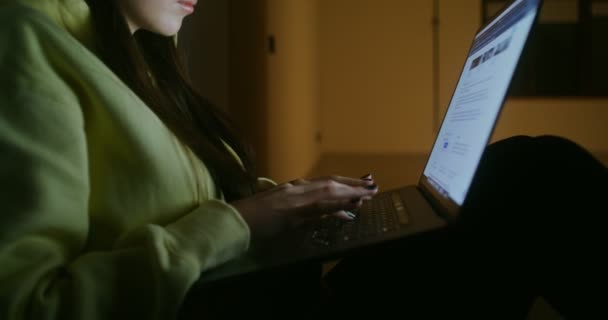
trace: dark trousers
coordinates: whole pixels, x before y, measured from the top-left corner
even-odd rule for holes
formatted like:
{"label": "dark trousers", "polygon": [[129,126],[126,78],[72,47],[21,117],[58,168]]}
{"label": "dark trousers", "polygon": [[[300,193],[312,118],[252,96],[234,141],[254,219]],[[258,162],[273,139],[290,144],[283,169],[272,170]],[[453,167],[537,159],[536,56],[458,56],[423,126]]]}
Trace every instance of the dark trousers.
{"label": "dark trousers", "polygon": [[[525,318],[534,299],[541,295],[566,318],[608,314],[606,273],[608,269],[605,262],[608,242],[607,220],[608,210],[608,171],[606,167],[577,145],[565,139],[550,136],[532,137],[518,136],[492,144],[486,150],[458,222],[441,232],[432,233],[393,244],[368,254],[343,260],[330,274],[327,280],[335,291],[334,301],[328,307],[336,312],[351,310],[355,314],[363,312],[378,313],[376,306],[383,304],[397,306],[408,314],[432,316],[520,319]],[[389,315],[394,310],[380,312]]]}
{"label": "dark trousers", "polygon": [[205,313],[218,318],[255,314],[272,318],[291,318],[359,316],[364,314],[380,317],[413,317],[488,318],[522,319],[527,315],[534,300],[541,295],[565,317],[599,316],[608,314],[607,283],[608,264],[604,263],[608,233],[606,229],[608,192],[608,169],[585,150],[568,140],[553,136],[534,137],[518,136],[490,144],[483,155],[478,172],[458,220],[446,229],[405,239],[344,259],[320,282],[320,268],[315,265],[303,265],[270,274],[262,274],[208,290],[193,303],[192,297],[187,300],[185,310],[193,311],[206,304]]}

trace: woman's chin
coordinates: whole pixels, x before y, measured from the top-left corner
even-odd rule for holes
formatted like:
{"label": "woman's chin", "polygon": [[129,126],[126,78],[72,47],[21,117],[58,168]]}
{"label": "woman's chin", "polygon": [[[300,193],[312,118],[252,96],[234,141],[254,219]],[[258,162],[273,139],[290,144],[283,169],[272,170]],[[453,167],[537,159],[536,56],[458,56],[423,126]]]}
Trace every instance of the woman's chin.
{"label": "woman's chin", "polygon": [[144,28],[145,30],[164,36],[169,37],[177,35],[180,29],[181,29],[182,23],[180,20],[179,22],[168,24],[166,24],[162,26],[156,26],[152,28]]}

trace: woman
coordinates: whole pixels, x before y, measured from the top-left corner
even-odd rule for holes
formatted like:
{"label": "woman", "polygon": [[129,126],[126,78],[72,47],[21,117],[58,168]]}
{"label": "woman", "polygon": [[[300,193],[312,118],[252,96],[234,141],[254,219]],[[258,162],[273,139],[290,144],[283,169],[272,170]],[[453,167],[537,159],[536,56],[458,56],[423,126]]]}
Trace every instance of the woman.
{"label": "woman", "polygon": [[2,75],[0,137],[3,214],[1,219],[0,290],[2,319],[45,318],[105,319],[117,315],[146,319],[170,319],[174,317],[185,294],[201,272],[244,253],[254,239],[271,235],[294,219],[312,212],[333,212],[357,207],[363,199],[374,194],[373,182],[347,178],[319,179],[296,186],[289,184],[252,197],[254,192],[269,187],[267,180],[256,180],[250,158],[222,114],[194,92],[182,73],[171,36],[178,32],[183,18],[192,12],[192,3],[173,0],[106,1],[58,0],[2,0],[0,9],[0,71]]}
{"label": "woman", "polygon": [[[194,92],[184,75],[173,43],[183,18],[192,12],[195,3],[185,0],[0,0],[0,124],[0,169],[3,210],[0,220],[0,319],[104,319],[110,318],[175,319],[194,281],[208,269],[245,253],[252,242],[274,235],[311,214],[332,213],[349,220],[348,212],[378,192],[373,180],[338,177],[301,180],[276,186],[269,180],[256,178],[251,157],[223,114]],[[338,293],[349,287],[337,276],[328,281]],[[332,297],[333,306],[341,305],[348,294]],[[341,276],[348,278],[350,263],[343,263]]]}

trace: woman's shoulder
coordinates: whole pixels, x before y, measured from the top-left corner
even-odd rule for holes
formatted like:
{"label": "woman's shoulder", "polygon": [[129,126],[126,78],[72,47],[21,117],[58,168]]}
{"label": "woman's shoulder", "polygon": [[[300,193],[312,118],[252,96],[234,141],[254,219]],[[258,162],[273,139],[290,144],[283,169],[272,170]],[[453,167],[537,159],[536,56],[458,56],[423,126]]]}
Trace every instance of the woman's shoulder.
{"label": "woman's shoulder", "polygon": [[[11,53],[26,56],[29,51],[36,50],[48,51],[51,50],[55,53],[76,48],[84,49],[81,39],[77,39],[75,33],[82,33],[89,32],[89,30],[72,30],[69,25],[60,25],[61,16],[56,17],[45,10],[26,5],[13,1],[4,1],[0,0],[0,54],[5,55]],[[86,22],[79,22],[79,29],[87,29]]]}
{"label": "woman's shoulder", "polygon": [[44,35],[44,40],[68,39],[79,42],[90,48],[94,37],[91,14],[88,6],[84,0],[72,1],[25,0],[0,0],[0,27],[2,31],[29,37],[39,35]]}
{"label": "woman's shoulder", "polygon": [[[2,1],[0,4],[0,31],[3,37],[9,33],[24,35],[27,32],[39,32],[43,33],[48,31],[53,28],[48,28],[49,24],[52,24],[52,20],[46,15],[40,11],[26,5],[21,4],[17,2],[10,2]],[[18,39],[9,39],[13,41]]]}
{"label": "woman's shoulder", "polygon": [[[49,91],[57,89],[67,77],[80,77],[84,74],[97,74],[103,66],[94,53],[77,38],[67,25],[60,24],[57,17],[42,9],[28,6],[16,1],[0,1],[0,72],[12,87],[22,84],[29,86],[31,90],[39,89],[52,95]],[[70,86],[64,83],[61,88],[65,90]],[[6,80],[0,89],[6,89]],[[72,83],[78,82],[77,78]]]}

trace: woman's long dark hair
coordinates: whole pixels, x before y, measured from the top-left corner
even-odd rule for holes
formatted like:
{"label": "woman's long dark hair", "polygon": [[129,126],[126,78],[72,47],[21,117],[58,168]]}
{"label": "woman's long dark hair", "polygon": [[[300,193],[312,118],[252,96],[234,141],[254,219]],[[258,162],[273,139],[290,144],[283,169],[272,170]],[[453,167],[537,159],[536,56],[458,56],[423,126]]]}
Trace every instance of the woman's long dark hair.
{"label": "woman's long dark hair", "polygon": [[[250,151],[237,135],[226,115],[197,93],[190,84],[173,39],[143,30],[138,31],[132,36],[125,18],[121,13],[115,0],[86,0],[91,10],[98,42],[97,49],[102,60],[132,89],[181,141],[191,149],[205,164],[218,187],[228,201],[239,199],[253,193],[255,180],[254,164]],[[224,143],[228,144],[240,158],[242,164],[229,152]]]}

